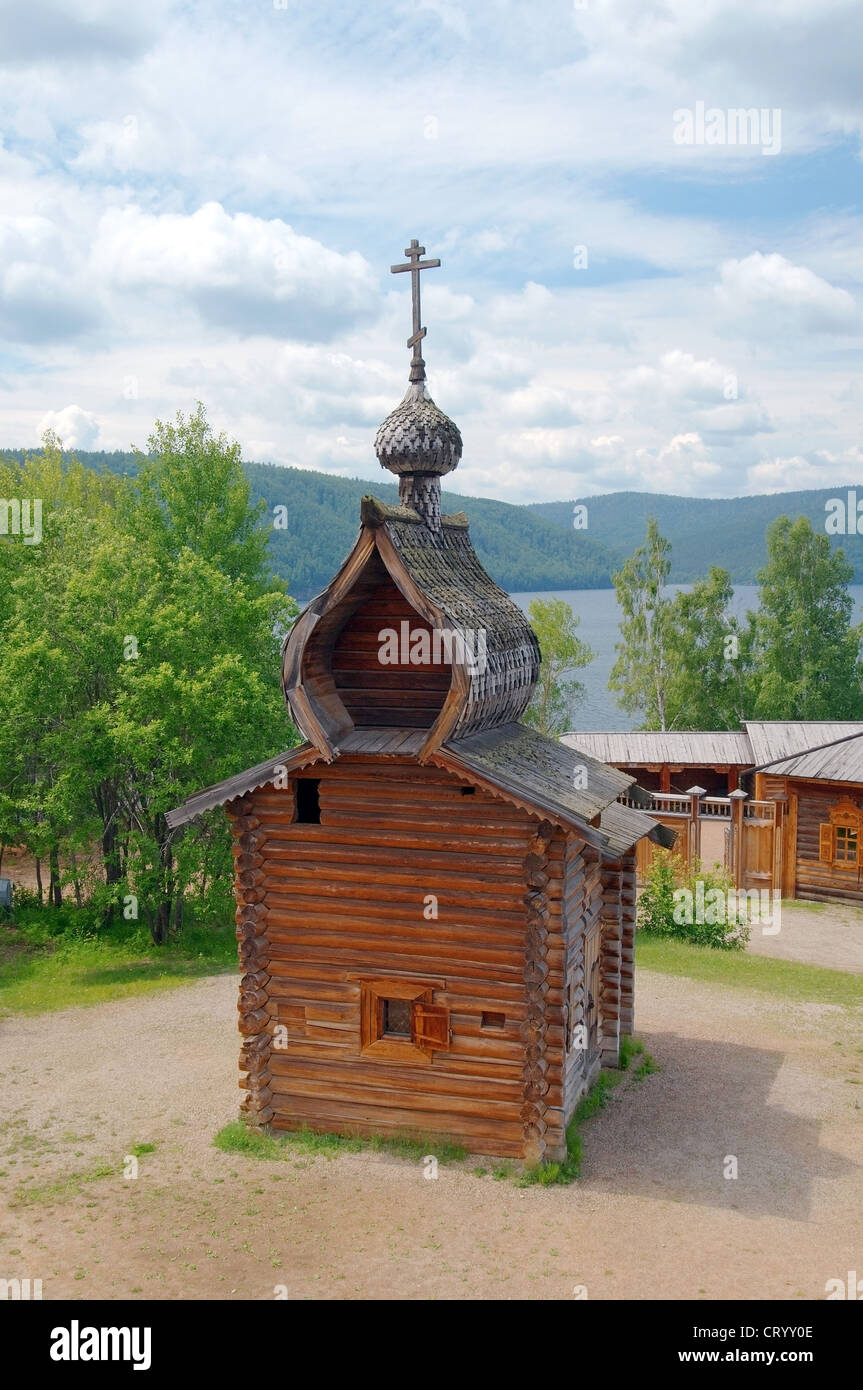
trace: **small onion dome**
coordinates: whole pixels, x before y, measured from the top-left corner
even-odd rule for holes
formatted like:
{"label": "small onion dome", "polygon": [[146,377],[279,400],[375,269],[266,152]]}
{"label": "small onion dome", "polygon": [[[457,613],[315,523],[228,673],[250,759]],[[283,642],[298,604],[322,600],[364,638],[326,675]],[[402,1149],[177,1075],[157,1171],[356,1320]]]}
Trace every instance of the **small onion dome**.
{"label": "small onion dome", "polygon": [[452,420],[437,407],[426,390],[425,381],[411,381],[402,401],[380,426],[375,437],[375,451],[381,466],[400,476],[408,474],[444,475],[456,468],[462,454],[462,440],[459,429]]}

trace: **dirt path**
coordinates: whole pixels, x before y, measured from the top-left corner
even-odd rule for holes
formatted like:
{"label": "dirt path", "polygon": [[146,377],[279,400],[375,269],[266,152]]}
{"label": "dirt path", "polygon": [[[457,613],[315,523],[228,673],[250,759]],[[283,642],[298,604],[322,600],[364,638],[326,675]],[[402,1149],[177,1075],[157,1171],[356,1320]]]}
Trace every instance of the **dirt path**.
{"label": "dirt path", "polygon": [[[271,1299],[278,1284],[293,1298],[570,1299],[575,1285],[586,1285],[589,1298],[820,1298],[827,1280],[863,1267],[863,1029],[838,1007],[782,1005],[734,991],[640,972],[639,1031],[663,1070],[639,1083],[628,1078],[585,1132],[585,1175],[575,1187],[517,1189],[511,1182],[472,1174],[477,1161],[440,1169],[438,1181],[425,1180],[421,1164],[366,1153],[271,1163],[221,1153],[211,1146],[212,1135],[237,1113],[234,979],[218,976],[166,994],[3,1024],[0,1196],[12,1202],[0,1225],[0,1277],[42,1277],[44,1297]],[[122,1177],[123,1155],[142,1142],[158,1146],[141,1158],[137,1181]],[[738,1179],[722,1177],[727,1154],[738,1159]]]}
{"label": "dirt path", "polygon": [[765,934],[759,925],[753,925],[748,949],[754,953],[863,974],[863,910],[855,906],[833,903],[816,904],[782,902],[779,920],[780,931],[775,934]]}

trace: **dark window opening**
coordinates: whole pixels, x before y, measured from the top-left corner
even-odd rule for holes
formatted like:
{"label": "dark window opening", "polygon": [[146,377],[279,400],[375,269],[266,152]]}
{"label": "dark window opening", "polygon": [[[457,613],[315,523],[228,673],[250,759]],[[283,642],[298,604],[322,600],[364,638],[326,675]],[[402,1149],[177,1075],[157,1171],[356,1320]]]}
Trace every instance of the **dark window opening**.
{"label": "dark window opening", "polygon": [[484,1012],[482,1014],[482,1028],[503,1028],[505,1025],[505,1014],[497,1012]]}
{"label": "dark window opening", "polygon": [[472,786],[462,786],[461,789],[461,794],[464,796],[474,795],[476,789]]}
{"label": "dark window opening", "polygon": [[389,999],[385,998],[381,1000],[382,1008],[382,1036],[405,1038],[411,1038],[411,1001],[406,999]]}
{"label": "dark window opening", "polygon": [[296,781],[296,799],[297,821],[301,823],[320,824],[321,818],[319,795],[320,779],[301,778]]}

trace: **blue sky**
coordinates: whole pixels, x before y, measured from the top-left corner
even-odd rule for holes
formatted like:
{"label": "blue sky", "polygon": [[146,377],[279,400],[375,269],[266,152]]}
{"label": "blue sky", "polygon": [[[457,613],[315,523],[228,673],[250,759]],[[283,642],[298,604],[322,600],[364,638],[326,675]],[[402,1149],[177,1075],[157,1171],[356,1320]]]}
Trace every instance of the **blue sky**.
{"label": "blue sky", "polygon": [[[466,451],[451,485],[465,492],[526,502],[631,488],[719,496],[853,483],[859,476],[861,417],[863,27],[856,4],[814,0],[655,0],[517,4],[504,0],[318,6],[278,0],[120,6],[113,0],[0,0],[0,425],[2,445],[35,445],[47,426],[81,449],[144,446],[153,422],[204,401],[214,425],[240,440],[246,457],[377,479],[373,430],[404,392],[410,312],[407,277],[388,274],[413,235],[444,263],[424,277],[425,352],[432,395],[460,424]],[[720,114],[716,143],[679,144],[674,132],[696,106]],[[746,144],[726,139],[743,110]]]}

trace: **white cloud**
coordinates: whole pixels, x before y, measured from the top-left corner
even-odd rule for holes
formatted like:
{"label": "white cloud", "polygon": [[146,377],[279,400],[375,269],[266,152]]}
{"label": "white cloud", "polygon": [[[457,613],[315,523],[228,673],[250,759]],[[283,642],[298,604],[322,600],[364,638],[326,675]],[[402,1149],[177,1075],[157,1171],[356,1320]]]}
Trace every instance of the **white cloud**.
{"label": "white cloud", "polygon": [[857,306],[852,296],[843,289],[835,287],[805,267],[795,265],[778,253],[764,254],[757,252],[741,260],[731,259],[720,266],[720,283],[716,288],[716,298],[721,308],[731,320],[771,334],[794,329],[810,332],[848,333],[858,326]]}
{"label": "white cloud", "polygon": [[94,448],[99,434],[99,424],[95,415],[91,412],[72,404],[58,411],[49,411],[39,423],[38,432],[40,439],[47,430],[52,430],[67,448],[89,450]]}
{"label": "white cloud", "polygon": [[166,290],[193,303],[204,319],[242,333],[265,333],[277,337],[325,340],[347,325],[379,313],[376,279],[364,257],[354,251],[342,255],[310,237],[300,235],[280,219],[264,219],[245,213],[230,214],[219,204],[211,201],[190,215],[171,213],[151,214],[134,205],[109,210],[101,220],[93,248],[92,261],[95,273],[123,289]]}

